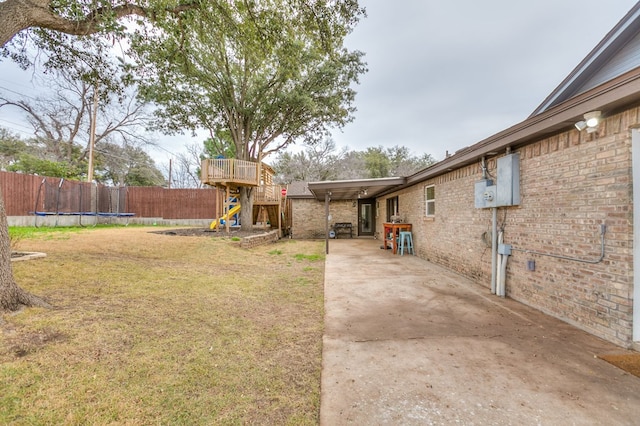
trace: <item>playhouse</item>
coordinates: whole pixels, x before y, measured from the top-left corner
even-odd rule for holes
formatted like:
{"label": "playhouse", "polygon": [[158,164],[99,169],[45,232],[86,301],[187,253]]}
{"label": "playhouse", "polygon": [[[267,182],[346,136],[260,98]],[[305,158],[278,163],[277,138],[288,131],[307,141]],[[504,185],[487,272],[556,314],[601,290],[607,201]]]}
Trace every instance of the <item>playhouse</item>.
{"label": "playhouse", "polygon": [[238,195],[240,186],[253,187],[253,204],[252,219],[254,225],[280,230],[280,236],[286,233],[289,226],[287,222],[286,186],[274,184],[274,171],[268,164],[236,159],[216,158],[203,160],[201,164],[201,181],[205,184],[216,188],[218,195],[217,210],[213,220],[210,225],[211,229],[220,230],[222,224],[228,233],[233,225],[239,225],[239,213],[242,207],[239,202]]}

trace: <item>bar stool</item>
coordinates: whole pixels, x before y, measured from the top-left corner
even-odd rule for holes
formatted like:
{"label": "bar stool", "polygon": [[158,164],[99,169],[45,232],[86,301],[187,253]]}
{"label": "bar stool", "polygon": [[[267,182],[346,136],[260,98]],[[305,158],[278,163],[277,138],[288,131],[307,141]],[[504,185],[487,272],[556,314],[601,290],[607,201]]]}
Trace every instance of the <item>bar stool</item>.
{"label": "bar stool", "polygon": [[407,249],[407,253],[411,253],[411,254],[415,255],[412,238],[412,232],[408,231],[402,231],[399,233],[400,245],[400,255],[404,254],[405,247]]}

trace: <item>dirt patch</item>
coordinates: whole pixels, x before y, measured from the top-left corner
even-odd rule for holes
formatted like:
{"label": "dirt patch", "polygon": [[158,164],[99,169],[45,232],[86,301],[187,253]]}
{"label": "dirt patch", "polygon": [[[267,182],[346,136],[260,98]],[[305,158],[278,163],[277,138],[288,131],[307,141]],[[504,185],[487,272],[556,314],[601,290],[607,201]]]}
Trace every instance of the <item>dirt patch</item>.
{"label": "dirt patch", "polygon": [[14,332],[13,335],[7,338],[8,350],[9,353],[13,353],[16,358],[20,358],[35,352],[49,343],[65,340],[66,338],[65,334],[54,330],[47,329],[34,332],[19,334]]}
{"label": "dirt patch", "polygon": [[12,251],[11,254],[11,260],[15,262],[16,261],[30,260],[40,258],[46,257],[46,253],[36,252],[26,252]]}
{"label": "dirt patch", "polygon": [[640,353],[631,353],[629,354],[612,354],[599,356],[599,358],[604,360],[617,367],[635,376],[640,377]]}

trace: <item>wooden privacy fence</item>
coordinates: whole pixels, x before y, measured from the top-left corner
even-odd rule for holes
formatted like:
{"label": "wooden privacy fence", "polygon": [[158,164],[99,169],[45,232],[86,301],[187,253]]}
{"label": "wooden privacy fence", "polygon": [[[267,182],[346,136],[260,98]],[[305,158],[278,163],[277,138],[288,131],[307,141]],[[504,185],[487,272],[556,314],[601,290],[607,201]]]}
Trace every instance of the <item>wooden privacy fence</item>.
{"label": "wooden privacy fence", "polygon": [[24,216],[38,214],[59,214],[132,216],[146,218],[183,219],[209,219],[214,217],[216,210],[216,189],[168,189],[157,187],[110,187],[105,185],[54,178],[0,171],[0,187],[4,201],[7,216]]}

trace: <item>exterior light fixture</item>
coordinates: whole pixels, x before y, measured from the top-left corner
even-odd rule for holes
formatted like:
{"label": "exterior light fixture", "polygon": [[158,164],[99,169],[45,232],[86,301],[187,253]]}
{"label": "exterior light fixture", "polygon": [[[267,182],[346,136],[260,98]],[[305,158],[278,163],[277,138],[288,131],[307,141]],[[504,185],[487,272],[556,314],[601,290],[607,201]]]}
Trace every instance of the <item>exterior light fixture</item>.
{"label": "exterior light fixture", "polygon": [[592,111],[584,114],[584,120],[577,122],[574,126],[580,131],[581,131],[586,129],[588,133],[594,133],[598,128],[601,116],[601,111]]}
{"label": "exterior light fixture", "polygon": [[578,131],[581,131],[587,128],[587,125],[585,121],[580,121],[576,123],[575,122],[575,126]]}
{"label": "exterior light fixture", "polygon": [[587,126],[590,127],[594,127],[598,126],[601,115],[601,111],[594,111],[585,114],[584,117],[586,121]]}

